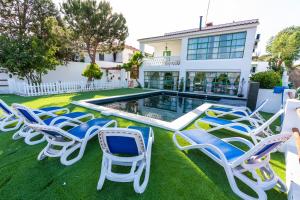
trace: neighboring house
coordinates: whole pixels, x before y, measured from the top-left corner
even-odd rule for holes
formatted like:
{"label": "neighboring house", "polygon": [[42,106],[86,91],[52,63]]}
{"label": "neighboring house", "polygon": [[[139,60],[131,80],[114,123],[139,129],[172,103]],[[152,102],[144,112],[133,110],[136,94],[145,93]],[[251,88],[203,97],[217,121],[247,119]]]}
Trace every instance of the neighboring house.
{"label": "neighboring house", "polygon": [[144,52],[146,44],[154,48],[154,56],[146,60],[140,70],[140,83],[146,88],[173,90],[178,90],[182,83],[186,92],[192,92],[210,94],[235,95],[240,94],[247,95],[248,83],[251,68],[252,54],[255,47],[259,39],[256,35],[256,31],[259,21],[256,19],[217,25],[209,24],[205,27],[201,27],[201,21],[199,28],[168,33],[160,36],[139,39],[140,45],[140,50]]}
{"label": "neighboring house", "polygon": [[254,74],[260,72],[267,71],[269,68],[269,64],[268,62],[260,61],[252,61],[251,66],[251,74]]}
{"label": "neighboring house", "polygon": [[[125,45],[125,47],[123,51],[112,53],[106,54],[108,53],[101,53],[99,50],[96,54],[96,61],[102,61],[120,63],[126,63],[136,51],[140,51],[139,50],[131,46],[127,45]],[[84,52],[83,50],[83,55],[78,54],[75,59],[76,61],[81,62],[79,61],[88,63],[90,62],[90,58],[86,50]]]}
{"label": "neighboring house", "polygon": [[9,91],[8,88],[8,78],[9,78],[7,70],[3,69],[0,68],[0,94],[5,93],[7,93]]}
{"label": "neighboring house", "polygon": [[[125,45],[125,49],[122,51],[115,54],[102,54],[98,52],[97,55],[96,62],[100,67],[103,73],[102,80],[110,82],[118,80],[129,80],[129,73],[119,67],[123,63],[127,62],[131,57],[138,49],[128,45]],[[85,53],[84,51],[83,58],[81,58],[79,53],[74,59],[74,60],[65,65],[61,65],[57,66],[55,70],[50,71],[42,77],[42,82],[45,83],[66,82],[81,81],[85,81],[88,79],[81,74],[90,61],[90,59],[86,51]],[[8,80],[11,78],[19,82],[27,82],[17,78],[19,77],[8,74],[7,70],[0,69],[0,94],[9,92]]]}

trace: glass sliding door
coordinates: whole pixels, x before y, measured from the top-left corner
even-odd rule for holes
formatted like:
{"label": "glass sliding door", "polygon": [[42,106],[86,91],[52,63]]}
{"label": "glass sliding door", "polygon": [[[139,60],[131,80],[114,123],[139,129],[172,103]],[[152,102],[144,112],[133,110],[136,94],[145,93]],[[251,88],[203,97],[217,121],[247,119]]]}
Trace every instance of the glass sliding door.
{"label": "glass sliding door", "polygon": [[157,71],[146,71],[148,72],[144,72],[144,86],[145,88],[156,89],[169,90],[173,90],[177,91],[178,90],[179,72],[173,71],[169,72]]}
{"label": "glass sliding door", "polygon": [[193,71],[189,71],[191,72],[187,72],[186,87],[186,91],[189,92],[201,93],[210,94],[237,95],[240,79],[240,73],[238,72],[209,72]]}

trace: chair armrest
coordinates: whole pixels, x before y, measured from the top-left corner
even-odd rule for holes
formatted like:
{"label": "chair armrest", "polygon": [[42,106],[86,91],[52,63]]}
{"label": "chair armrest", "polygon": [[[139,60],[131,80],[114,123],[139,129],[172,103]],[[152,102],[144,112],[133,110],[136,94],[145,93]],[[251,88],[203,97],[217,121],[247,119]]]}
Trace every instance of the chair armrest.
{"label": "chair armrest", "polygon": [[254,144],[252,143],[248,140],[244,138],[238,137],[231,137],[229,138],[225,138],[221,139],[225,142],[229,142],[227,143],[234,142],[239,142],[244,144],[248,146],[250,149],[254,147]]}
{"label": "chair armrest", "polygon": [[63,119],[65,119],[69,121],[69,122],[80,123],[78,124],[84,123],[80,121],[80,120],[64,116],[57,116],[59,117],[55,117],[51,122],[49,125],[52,126],[54,126],[57,121]]}

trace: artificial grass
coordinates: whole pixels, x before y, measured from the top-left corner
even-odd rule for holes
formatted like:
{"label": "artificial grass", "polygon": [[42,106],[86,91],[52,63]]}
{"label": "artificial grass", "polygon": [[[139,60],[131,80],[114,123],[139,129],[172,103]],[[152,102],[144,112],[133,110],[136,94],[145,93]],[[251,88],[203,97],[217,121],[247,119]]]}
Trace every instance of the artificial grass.
{"label": "artificial grass", "polygon": [[[45,145],[45,143],[33,146],[26,145],[22,140],[14,141],[10,138],[14,132],[0,133],[0,199],[156,199],[220,199],[224,200],[229,199],[239,199],[232,191],[228,183],[224,170],[212,160],[199,151],[195,150],[181,152],[175,146],[172,141],[172,132],[159,128],[153,127],[155,134],[155,143],[153,144],[150,179],[146,191],[142,194],[135,194],[132,183],[118,183],[106,181],[102,190],[97,192],[96,187],[99,176],[102,154],[96,137],[90,141],[83,157],[80,161],[71,166],[66,167],[61,164],[57,158],[49,158],[42,161],[36,160],[38,154]],[[97,112],[69,104],[73,101],[91,98],[95,98],[133,93],[144,91],[140,89],[120,89],[118,90],[113,90],[94,92],[57,95],[38,97],[21,97],[13,95],[1,95],[0,98],[9,104],[16,102],[21,103],[32,108],[37,108],[49,106],[67,106],[72,111],[78,111],[91,112],[97,117],[106,117]],[[271,162],[274,169],[281,178],[285,178],[285,169],[284,158],[281,153],[273,154]],[[268,199],[286,199],[287,195],[275,189],[273,189],[268,192]],[[130,125],[136,125],[145,126],[145,125],[120,118],[112,117],[108,117],[117,120],[120,127],[126,127]],[[223,137],[237,136],[227,131],[217,131],[216,136]],[[189,129],[194,128],[192,124],[186,128]],[[249,192],[249,188],[241,186]]]}

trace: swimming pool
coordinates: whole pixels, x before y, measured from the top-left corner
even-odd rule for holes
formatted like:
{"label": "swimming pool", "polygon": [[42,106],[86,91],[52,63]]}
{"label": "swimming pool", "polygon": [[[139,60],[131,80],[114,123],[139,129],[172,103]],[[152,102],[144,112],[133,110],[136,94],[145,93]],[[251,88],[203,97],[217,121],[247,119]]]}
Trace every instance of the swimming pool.
{"label": "swimming pool", "polygon": [[224,97],[203,95],[188,93],[183,93],[160,91],[153,92],[149,92],[130,95],[117,96],[101,99],[91,99],[72,103],[82,106],[102,112],[105,115],[112,115],[156,126],[170,130],[180,130],[186,126],[194,120],[213,104],[222,104],[238,106],[243,106],[247,103],[244,99]]}

